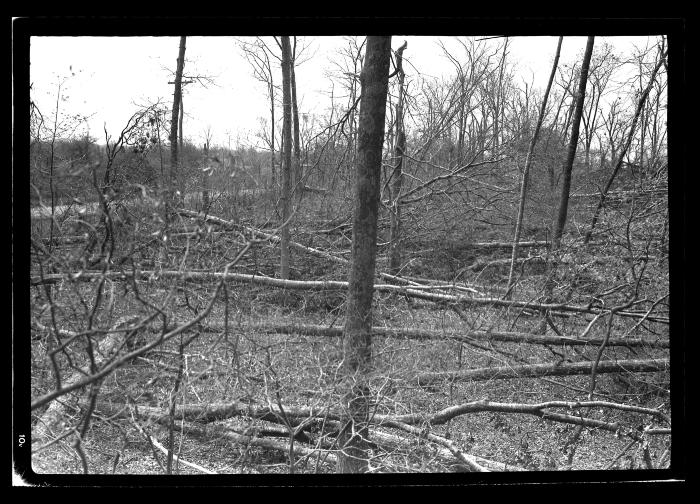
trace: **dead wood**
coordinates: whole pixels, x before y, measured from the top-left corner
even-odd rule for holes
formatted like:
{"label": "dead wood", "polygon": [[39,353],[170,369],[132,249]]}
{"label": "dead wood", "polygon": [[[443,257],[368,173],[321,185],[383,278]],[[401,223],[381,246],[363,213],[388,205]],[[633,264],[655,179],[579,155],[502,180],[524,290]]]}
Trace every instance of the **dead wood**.
{"label": "dead wood", "polygon": [[[570,312],[590,314],[597,314],[602,312],[597,307],[569,305],[560,303],[541,303],[493,298],[480,298],[464,295],[454,295],[437,292],[426,292],[415,287],[425,287],[417,285],[408,285],[374,284],[374,291],[394,293],[414,298],[443,303],[453,303],[466,306],[478,306],[531,309],[543,312]],[[164,271],[137,271],[136,276],[142,279],[175,278],[185,281],[194,281],[227,280],[264,285],[285,289],[323,291],[328,290],[347,290],[348,281],[315,281],[285,280],[263,276],[235,273],[162,270]],[[112,280],[125,280],[132,277],[135,273],[82,271],[76,274],[54,274],[31,277],[31,285],[37,285],[48,283],[54,283],[66,279],[77,281],[89,281],[99,278],[108,278]],[[652,322],[669,323],[668,317],[652,316],[645,313],[630,311],[618,311],[617,315],[626,317],[641,318]]]}
{"label": "dead wood", "polygon": [[[399,328],[376,327],[372,329],[372,336],[390,337],[423,340],[443,340],[447,339],[468,342],[476,341],[497,342],[508,342],[522,344],[532,344],[562,346],[601,346],[603,338],[578,338],[574,336],[552,336],[515,332],[485,331],[446,331]],[[342,327],[329,327],[317,325],[285,323],[258,323],[242,326],[243,330],[282,334],[298,334],[307,336],[336,337],[342,337]],[[640,338],[628,339],[620,338],[608,340],[607,346],[615,346],[631,348],[670,348],[670,340],[645,340]],[[202,329],[213,332],[223,332],[225,327],[217,325],[208,325]],[[229,330],[238,330],[239,326],[232,326]]]}
{"label": "dead wood", "polygon": [[[591,373],[591,362],[576,362],[578,363],[541,364],[480,368],[449,372],[431,372],[419,374],[411,381],[418,385],[424,386],[443,381],[479,381],[503,379],[528,378],[547,376],[562,376],[585,375]],[[665,359],[624,360],[614,361],[602,361],[598,364],[597,373],[643,372],[656,372],[669,370],[669,359]]]}

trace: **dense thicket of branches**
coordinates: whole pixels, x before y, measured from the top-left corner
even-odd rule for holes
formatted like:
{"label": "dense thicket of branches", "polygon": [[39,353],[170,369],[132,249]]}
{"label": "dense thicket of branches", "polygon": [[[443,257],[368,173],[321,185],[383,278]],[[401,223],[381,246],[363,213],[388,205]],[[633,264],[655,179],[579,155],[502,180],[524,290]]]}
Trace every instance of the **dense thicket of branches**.
{"label": "dense thicket of branches", "polygon": [[[346,37],[329,70],[330,105],[325,113],[307,114],[294,71],[302,67],[309,41],[290,37],[238,39],[250,66],[240,70],[257,78],[269,104],[255,142],[233,148],[187,137],[178,139],[178,98],[136,107],[118,136],[99,140],[82,132],[83,118],[66,114],[61,98],[71,80],[59,82],[55,110],[31,109],[31,252],[32,458],[36,472],[315,472],[504,471],[528,469],[667,468],[670,462],[668,225],[666,109],[666,40],[660,36],[631,55],[618,54],[602,37],[571,61],[559,61],[547,92],[520,79],[509,39],[446,38],[436,50],[452,67],[444,76],[421,74],[406,43],[391,50],[391,37]],[[173,166],[182,197],[178,207],[167,205]],[[568,197],[565,218],[551,234],[563,192]],[[184,36],[175,73],[183,76]]]}

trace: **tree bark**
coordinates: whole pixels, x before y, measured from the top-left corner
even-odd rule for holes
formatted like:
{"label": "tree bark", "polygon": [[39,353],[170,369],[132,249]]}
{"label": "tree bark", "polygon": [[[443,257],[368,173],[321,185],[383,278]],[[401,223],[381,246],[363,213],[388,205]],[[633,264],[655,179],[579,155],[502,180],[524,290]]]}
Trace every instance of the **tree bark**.
{"label": "tree bark", "polygon": [[[31,286],[53,283],[68,279],[74,282],[88,282],[94,279],[108,278],[114,281],[127,281],[133,279],[148,279],[156,276],[160,278],[174,278],[182,281],[203,282],[221,278],[235,282],[251,283],[286,289],[309,290],[322,291],[351,289],[352,285],[347,282],[330,280],[318,281],[285,280],[263,276],[237,273],[167,270],[140,270],[137,275],[115,271],[104,272],[98,271],[83,271],[77,277],[71,274],[52,274],[30,277]],[[398,295],[440,303],[453,303],[462,306],[480,306],[529,309],[556,315],[560,312],[569,312],[587,314],[598,314],[605,311],[601,308],[592,306],[570,305],[563,303],[539,303],[524,301],[509,301],[498,298],[474,297],[462,294],[454,295],[437,292],[426,292],[425,285],[376,284],[372,290],[394,293]],[[630,317],[668,324],[669,318],[639,311],[621,311],[615,313],[619,316]],[[389,275],[382,274],[395,282],[403,279]]]}
{"label": "tree bark", "polygon": [[502,123],[501,120],[503,105],[503,77],[507,53],[509,39],[506,37],[503,49],[501,61],[499,65],[499,71],[498,84],[496,92],[494,116],[494,152],[498,154],[500,146],[500,140]]}
{"label": "tree bark", "polygon": [[[480,342],[496,342],[517,343],[521,345],[537,345],[599,347],[605,339],[599,338],[581,338],[577,335],[567,336],[550,336],[519,332],[491,331],[472,330],[461,332],[447,332],[440,330],[425,330],[405,328],[389,328],[377,326],[372,329],[372,337],[380,337],[406,339],[422,341],[430,340],[441,341],[449,340],[460,341],[466,344]],[[244,326],[240,330],[250,333],[258,332],[272,334],[286,334],[333,338],[342,336],[342,328],[303,324],[283,323],[268,323],[264,322]],[[607,340],[606,347],[645,348],[670,348],[670,340],[656,340],[637,338],[632,339],[622,337]],[[223,325],[201,326],[203,332],[209,332],[218,333],[224,331]]]}
{"label": "tree bark", "polygon": [[207,141],[204,145],[204,156],[206,164],[205,169],[206,170],[202,170],[202,212],[206,214],[209,212],[210,205],[210,201],[209,178],[211,174],[211,169],[213,169],[211,165],[211,161],[209,155],[209,140],[207,137]]}
{"label": "tree bark", "polygon": [[183,150],[184,133],[183,132],[184,108],[184,99],[181,91],[180,98],[178,124],[178,128],[179,132],[178,139],[179,152],[181,153]]}
{"label": "tree bark", "polygon": [[174,93],[169,141],[170,139],[170,166],[167,175],[166,186],[164,191],[163,220],[162,242],[163,246],[159,252],[159,261],[163,263],[167,262],[170,231],[173,207],[177,206],[175,200],[178,175],[178,123],[179,113],[182,95],[182,77],[184,66],[184,58],[186,46],[186,36],[181,36],[180,41],[174,85]]}
{"label": "tree bark", "polygon": [[403,121],[404,79],[405,75],[402,66],[402,55],[407,46],[405,42],[396,52],[396,71],[398,75],[399,94],[396,112],[396,136],[397,140],[395,152],[396,165],[392,175],[391,188],[390,228],[389,270],[392,275],[397,275],[401,268],[401,205],[399,199],[402,186],[402,177],[404,154],[406,146],[406,140]]}
{"label": "tree bark", "polygon": [[275,119],[274,96],[274,87],[271,80],[270,82],[269,88],[270,98],[270,111],[271,115],[270,138],[270,148],[271,170],[271,183],[273,194],[276,193],[277,183],[277,179],[275,155]]}
{"label": "tree bark", "polygon": [[[65,415],[67,410],[75,406],[83,391],[82,390],[69,393],[61,400],[54,400],[38,420],[32,432],[32,444],[35,449],[42,441],[47,441],[62,434],[68,425],[65,421]],[[67,377],[61,380],[61,387],[71,386],[77,383],[87,375],[92,373],[117,352],[125,343],[128,333],[127,331],[115,331],[98,343],[92,343],[96,346],[93,351],[94,357],[94,362],[85,366],[81,369],[77,369]],[[112,329],[120,329],[129,327],[129,323],[136,324],[131,318],[123,321],[119,320]],[[92,385],[99,387],[99,383]],[[75,333],[69,336],[75,337]],[[121,326],[119,322],[124,322]]]}
{"label": "tree bark", "polygon": [[170,139],[171,155],[169,185],[169,192],[173,192],[177,184],[178,172],[178,125],[180,108],[182,96],[182,77],[184,66],[184,60],[186,45],[186,37],[182,35],[180,42],[174,87],[174,95],[172,111]]}
{"label": "tree bark", "polygon": [[555,75],[558,63],[563,37],[559,37],[559,39],[550,76],[547,87],[544,94],[539,116],[529,147],[523,172],[521,186],[520,199],[512,250],[512,255],[508,281],[506,298],[510,297],[512,287],[514,271],[519,248],[519,241],[521,232],[528,181],[529,173],[533,158],[535,148],[538,138],[540,129],[545,115],[548,98]]}
{"label": "tree bark", "polygon": [[[588,74],[594,41],[594,37],[589,35],[582,63],[578,89],[571,105],[573,109],[571,134],[566,158],[562,168],[562,183],[559,206],[556,219],[552,223],[552,239],[551,252],[556,253],[560,246],[563,232],[567,217],[573,165],[575,158],[578,142]],[[554,277],[557,266],[554,261],[546,275],[544,290],[544,303],[550,303],[554,288]],[[547,311],[537,331],[542,334],[546,333],[549,314]]]}
{"label": "tree bark", "polygon": [[303,191],[303,184],[300,185],[301,177],[301,164],[300,137],[298,108],[296,86],[295,68],[296,48],[296,40],[290,63],[291,96],[293,127],[293,147],[294,151],[293,162],[293,168],[292,173],[293,177],[292,184],[296,190]]}
{"label": "tree bark", "polygon": [[368,468],[366,443],[369,415],[369,389],[367,378],[372,362],[371,350],[372,304],[376,258],[377,221],[378,215],[382,151],[385,129],[385,122],[391,42],[391,36],[368,36],[365,60],[360,79],[362,89],[358,132],[358,153],[356,177],[352,248],[352,263],[350,272],[343,346],[343,404],[344,416],[338,441],[340,452],[336,469],[337,473],[351,473],[366,472]]}
{"label": "tree bark", "polygon": [[281,204],[282,208],[281,219],[283,223],[280,232],[280,278],[289,279],[289,268],[290,256],[289,245],[290,237],[288,220],[290,216],[291,192],[292,136],[291,75],[291,48],[289,36],[281,36],[282,56],[281,62],[283,81],[283,151]]}
{"label": "tree bark", "polygon": [[[591,371],[591,362],[577,362],[576,363],[538,364],[479,368],[447,372],[428,372],[420,374],[414,379],[412,383],[423,386],[446,381],[478,381],[525,378],[532,378],[546,376],[562,376],[589,375]],[[597,373],[620,373],[657,372],[668,371],[670,364],[668,357],[661,359],[639,359],[608,361],[598,362]]]}
{"label": "tree bark", "polygon": [[576,100],[576,107],[574,112],[571,136],[569,142],[567,157],[562,169],[563,177],[559,208],[557,219],[552,234],[553,251],[559,248],[563,231],[567,218],[572,169],[578,144],[580,125],[585,95],[589,67],[595,38],[591,35],[588,39],[583,61]]}

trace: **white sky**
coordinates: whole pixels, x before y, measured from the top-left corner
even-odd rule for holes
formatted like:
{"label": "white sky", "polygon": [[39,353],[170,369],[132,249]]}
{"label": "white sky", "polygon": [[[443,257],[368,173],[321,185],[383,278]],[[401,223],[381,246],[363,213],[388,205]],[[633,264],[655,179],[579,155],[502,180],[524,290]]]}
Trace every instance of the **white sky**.
{"label": "white sky", "polygon": [[[160,98],[170,106],[172,102],[173,85],[168,83],[175,68],[179,44],[179,37],[31,37],[30,79],[34,87],[33,97],[44,115],[54,110],[57,78],[66,76],[66,99],[61,105],[67,112],[93,116],[89,124],[91,134],[104,144],[103,124],[114,138],[137,109],[135,104],[150,104]],[[256,142],[255,135],[260,128],[258,117],[269,117],[265,86],[252,77],[252,71],[233,37],[187,37],[185,74],[211,75],[217,83],[205,89],[195,83],[186,87],[184,137],[201,144],[205,128],[211,126],[214,144],[236,146],[237,135],[242,146]],[[346,44],[341,37],[304,37],[299,40],[310,45],[308,52],[312,57],[296,69],[299,112],[323,114],[329,104],[325,94],[331,89],[323,71],[331,69],[330,59],[337,58],[337,48]],[[509,52],[523,79],[541,89],[547,84],[558,37],[510,37]],[[418,68],[423,74],[438,76],[450,74],[453,68],[436,42],[440,39],[449,47],[457,47],[451,37],[393,36],[392,45],[395,50],[407,39],[409,45],[403,56],[411,65],[404,65],[408,78]],[[630,54],[633,48],[655,43],[655,37],[596,37],[596,47],[605,41],[614,44],[619,53]],[[574,61],[584,50],[586,37],[564,37],[560,65]],[[273,60],[277,83],[282,82],[278,62]]]}

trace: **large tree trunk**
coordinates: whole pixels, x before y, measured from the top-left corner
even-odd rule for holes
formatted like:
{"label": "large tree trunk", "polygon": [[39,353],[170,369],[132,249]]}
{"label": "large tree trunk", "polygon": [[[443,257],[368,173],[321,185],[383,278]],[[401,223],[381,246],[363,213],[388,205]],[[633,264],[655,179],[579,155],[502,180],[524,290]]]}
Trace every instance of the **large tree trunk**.
{"label": "large tree trunk", "polygon": [[356,177],[352,249],[352,265],[350,269],[346,317],[343,346],[343,404],[344,416],[338,440],[340,451],[337,468],[337,473],[351,473],[366,472],[368,465],[366,450],[369,412],[369,389],[367,379],[371,366],[371,330],[372,324],[371,307],[373,295],[376,258],[376,247],[382,153],[384,134],[391,42],[391,36],[368,36],[365,60],[361,75],[361,85],[362,89],[358,133],[358,155]]}
{"label": "large tree trunk", "polygon": [[179,133],[178,138],[179,151],[181,154],[183,150],[183,146],[184,136],[183,131],[184,109],[184,100],[181,92],[180,96],[178,126]]}
{"label": "large tree trunk", "polygon": [[202,171],[202,213],[208,214],[210,207],[210,197],[209,178],[211,175],[211,170],[213,169],[209,155],[209,140],[204,144],[204,151],[205,165]]}
{"label": "large tree trunk", "polygon": [[389,272],[394,275],[398,274],[401,268],[401,206],[399,200],[402,184],[402,177],[404,155],[406,144],[406,140],[403,121],[404,81],[404,72],[402,66],[402,55],[407,46],[405,42],[396,52],[396,71],[398,74],[398,81],[399,93],[396,111],[396,146],[395,151],[396,165],[392,175],[391,186],[390,231]]}
{"label": "large tree trunk", "polygon": [[182,78],[184,66],[184,60],[186,45],[186,37],[182,36],[180,39],[179,51],[174,86],[174,95],[171,120],[170,141],[171,156],[165,208],[166,216],[166,231],[169,226],[171,205],[173,204],[174,196],[178,181],[178,126],[179,116],[182,94]]}
{"label": "large tree trunk", "polygon": [[293,144],[294,148],[293,165],[293,179],[292,183],[295,190],[303,191],[303,184],[300,185],[302,176],[301,169],[300,135],[299,126],[298,108],[296,88],[295,66],[296,48],[296,40],[295,47],[290,63],[291,96],[293,127]]}
{"label": "large tree trunk", "polygon": [[[556,218],[552,223],[552,245],[550,250],[553,254],[559,249],[563,232],[567,217],[573,165],[575,158],[579,136],[580,126],[590,63],[594,41],[594,36],[588,38],[583,60],[577,93],[572,102],[573,111],[572,118],[572,127],[567,154],[562,169],[562,184],[558,212]],[[554,288],[554,277],[557,266],[555,261],[547,272],[544,289],[544,302],[549,303],[552,297]],[[542,334],[546,333],[549,313],[547,311],[537,331]]]}
{"label": "large tree trunk", "polygon": [[521,233],[525,202],[527,190],[529,173],[533,157],[541,126],[545,115],[548,98],[555,75],[558,63],[563,37],[560,37],[558,43],[550,76],[547,87],[544,94],[539,116],[532,139],[531,140],[522,177],[520,199],[512,251],[511,263],[508,281],[508,290],[505,298],[510,298],[510,293],[512,286],[514,270],[519,248],[519,241]]}
{"label": "large tree trunk", "polygon": [[181,36],[180,41],[174,85],[174,95],[171,119],[170,138],[169,136],[171,153],[170,166],[167,175],[166,185],[164,193],[163,218],[163,242],[164,247],[159,251],[159,259],[162,263],[167,261],[170,229],[173,207],[176,206],[175,200],[178,177],[178,122],[182,93],[182,78],[184,66],[184,60],[186,45],[186,36]]}
{"label": "large tree trunk", "polygon": [[283,151],[281,203],[282,209],[281,219],[283,223],[280,235],[281,239],[280,244],[281,251],[280,258],[280,278],[289,279],[289,263],[290,259],[289,246],[290,237],[288,220],[290,216],[291,196],[291,174],[292,152],[292,125],[291,92],[291,49],[289,36],[281,36],[282,56],[281,62],[283,79]]}
{"label": "large tree trunk", "polygon": [[271,187],[273,194],[276,194],[277,186],[277,179],[275,155],[275,120],[274,97],[274,87],[270,84],[270,108],[271,116],[270,139],[271,174]]}
{"label": "large tree trunk", "polygon": [[576,99],[576,107],[574,111],[572,130],[566,159],[562,169],[563,177],[559,208],[556,222],[552,234],[552,240],[553,250],[559,248],[564,227],[567,219],[572,170],[578,144],[580,125],[584,101],[589,67],[595,38],[591,35],[588,39],[583,61]]}

